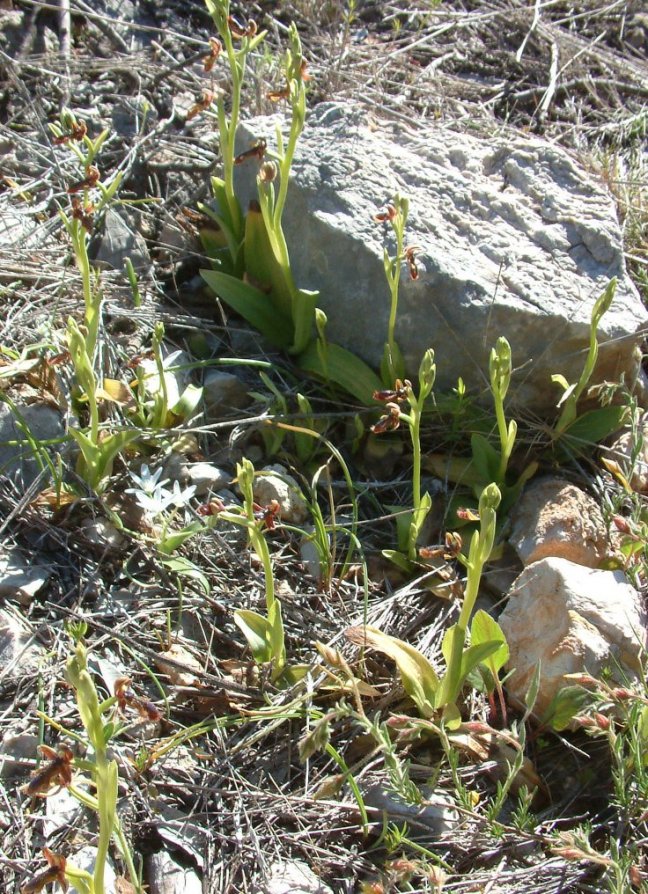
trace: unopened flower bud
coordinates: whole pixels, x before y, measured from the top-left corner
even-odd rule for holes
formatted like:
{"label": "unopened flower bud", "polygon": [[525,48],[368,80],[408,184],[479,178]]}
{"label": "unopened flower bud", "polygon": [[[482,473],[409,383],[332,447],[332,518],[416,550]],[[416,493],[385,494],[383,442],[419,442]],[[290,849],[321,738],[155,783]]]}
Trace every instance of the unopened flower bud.
{"label": "unopened flower bud", "polygon": [[621,688],[616,688],[611,691],[612,697],[618,700],[626,700],[632,698],[635,694],[629,689],[619,687]]}
{"label": "unopened flower bud", "polygon": [[420,399],[423,400],[429,395],[433,387],[436,375],[436,367],[434,359],[434,353],[433,349],[428,349],[424,354],[420,364],[419,371]]}
{"label": "unopened flower bud", "polygon": [[277,167],[273,161],[267,161],[262,164],[258,176],[261,183],[271,183],[276,179],[277,173]]}
{"label": "unopened flower bud", "polygon": [[503,400],[508,390],[512,371],[512,354],[510,345],[506,338],[500,337],[497,342],[496,346],[491,351],[489,365],[490,381],[493,392],[497,394],[501,401]]}

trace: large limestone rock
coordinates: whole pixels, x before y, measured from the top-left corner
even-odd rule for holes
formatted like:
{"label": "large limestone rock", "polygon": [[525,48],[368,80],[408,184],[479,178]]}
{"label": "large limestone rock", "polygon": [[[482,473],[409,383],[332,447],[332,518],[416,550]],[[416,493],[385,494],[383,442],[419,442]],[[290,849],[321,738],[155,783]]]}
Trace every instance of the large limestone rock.
{"label": "large limestone rock", "polygon": [[593,568],[598,567],[610,551],[603,515],[596,501],[582,490],[564,479],[549,477],[544,477],[528,485],[511,511],[511,531],[509,538],[521,561],[526,566],[550,556],[565,558],[578,564]]}
{"label": "large limestone rock", "polygon": [[[507,134],[489,139],[453,132],[436,125],[424,131],[385,123],[371,126],[365,113],[355,105],[320,104],[310,115],[296,154],[284,223],[298,286],[321,291],[320,304],[329,318],[329,338],[355,351],[376,368],[379,364],[387,329],[389,298],[383,270],[383,246],[392,231],[373,221],[373,214],[398,191],[411,199],[407,243],[417,245],[418,281],[410,281],[404,268],[396,334],[413,377],[425,348],[434,347],[437,360],[437,388],[452,388],[460,375],[469,386],[484,389],[490,349],[501,334],[509,339],[517,372],[509,396],[541,410],[553,408],[561,393],[549,378],[555,372],[575,381],[582,369],[592,306],[613,275],[619,280],[615,302],[600,326],[601,348],[596,378],[613,380],[624,371],[630,381],[637,375],[636,333],[647,317],[624,266],[621,234],[612,200],[602,183],[561,148],[533,138]],[[238,137],[241,150],[263,135],[272,149],[277,118],[256,118],[244,124]],[[238,167],[237,174],[250,197],[258,166],[252,161]]]}
{"label": "large limestone rock", "polygon": [[540,686],[534,711],[542,717],[559,689],[572,682],[564,678],[565,674],[588,672],[597,679],[605,668],[611,669],[613,679],[623,685],[640,675],[640,657],[646,645],[646,620],[639,595],[620,571],[593,570],[560,558],[545,558],[525,568],[512,587],[507,605],[499,619],[510,650],[509,668],[515,671],[506,683],[510,695],[522,702],[539,663],[541,667]]}

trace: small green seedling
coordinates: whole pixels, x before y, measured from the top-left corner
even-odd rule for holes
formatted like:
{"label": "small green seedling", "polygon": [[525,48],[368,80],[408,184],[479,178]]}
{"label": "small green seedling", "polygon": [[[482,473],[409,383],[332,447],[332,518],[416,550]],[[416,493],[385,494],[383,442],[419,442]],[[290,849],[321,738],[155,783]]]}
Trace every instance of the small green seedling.
{"label": "small green seedling", "polygon": [[563,394],[558,404],[561,412],[553,431],[553,439],[561,447],[578,451],[584,444],[591,445],[599,442],[621,426],[624,414],[624,407],[610,405],[587,411],[578,416],[577,403],[583,395],[595,369],[599,348],[597,336],[598,327],[602,318],[612,305],[617,287],[617,279],[613,277],[595,303],[591,313],[588,351],[585,363],[578,382],[570,384],[564,376],[559,374],[552,376],[552,382],[563,388]]}
{"label": "small green seedling", "polygon": [[[477,499],[488,483],[493,482],[497,485],[501,495],[501,510],[504,514],[517,498],[525,484],[537,471],[538,462],[530,462],[513,483],[509,484],[508,470],[517,435],[517,422],[512,419],[507,422],[505,412],[505,399],[510,385],[513,369],[511,348],[507,339],[501,336],[491,351],[489,361],[489,379],[494,405],[499,445],[498,450],[485,435],[475,431],[471,436],[472,458],[456,457],[452,458],[439,454],[427,455],[428,466],[436,473],[451,481],[470,487]],[[461,379],[457,391],[460,396],[464,394]],[[465,506],[465,500],[460,498]]]}
{"label": "small green seedling", "polygon": [[252,610],[240,609],[235,612],[235,622],[244,635],[256,662],[260,664],[269,664],[272,668],[271,677],[273,681],[279,680],[286,670],[286,649],[281,604],[276,596],[271,554],[263,531],[267,524],[266,517],[259,519],[256,515],[253,487],[255,472],[253,464],[245,458],[237,466],[237,474],[236,479],[243,498],[243,508],[241,513],[226,509],[218,513],[217,518],[245,527],[248,533],[250,544],[261,563],[264,571],[266,604],[266,617]]}
{"label": "small green seedling", "polygon": [[78,446],[80,452],[76,470],[90,488],[98,492],[103,490],[111,473],[114,460],[130,443],[137,439],[139,432],[133,429],[124,429],[108,433],[100,426],[98,384],[93,364],[87,350],[87,341],[75,320],[71,317],[68,321],[67,337],[70,355],[80,392],[79,403],[87,406],[91,423],[86,431],[70,427],[70,434]]}
{"label": "small green seedling", "polygon": [[[373,648],[386,654],[396,663],[405,690],[415,703],[422,717],[430,719],[440,715],[448,728],[456,728],[461,722],[457,701],[468,676],[480,665],[495,669],[502,655],[505,639],[500,629],[489,628],[487,632],[494,639],[483,639],[478,634],[478,641],[466,646],[468,625],[474,609],[483,568],[492,551],[496,528],[496,511],[501,499],[497,486],[491,483],[481,494],[479,506],[480,528],[472,534],[468,557],[461,557],[467,569],[467,580],[459,619],[445,634],[442,644],[442,650],[446,665],[445,674],[440,678],[429,660],[415,648],[404,641],[371,627],[359,627],[347,629],[347,636],[356,644]],[[491,656],[499,656],[489,663]]]}

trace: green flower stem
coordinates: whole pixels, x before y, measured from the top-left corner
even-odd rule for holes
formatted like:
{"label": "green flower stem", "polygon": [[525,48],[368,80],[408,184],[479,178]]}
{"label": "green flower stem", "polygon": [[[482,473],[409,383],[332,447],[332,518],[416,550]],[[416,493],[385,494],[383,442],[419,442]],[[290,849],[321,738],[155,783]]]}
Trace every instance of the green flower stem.
{"label": "green flower stem", "polygon": [[400,270],[403,257],[404,245],[404,238],[403,229],[399,227],[395,230],[397,243],[395,256],[390,262],[390,273],[388,274],[390,293],[390,310],[388,322],[388,344],[391,356],[393,357],[395,350],[395,329],[397,317],[400,282]]}
{"label": "green flower stem", "polygon": [[75,689],[79,713],[94,751],[94,780],[97,790],[97,809],[99,820],[99,834],[94,875],[94,894],[104,894],[104,882],[105,868],[111,837],[116,825],[116,808],[118,773],[116,761],[108,760],[103,721],[96,689],[87,668],[87,653],[84,645],[78,641],[74,656],[68,660],[66,668],[68,680]]}
{"label": "green flower stem", "polygon": [[408,559],[416,560],[417,538],[431,504],[430,497],[426,494],[426,506],[423,507],[423,496],[421,490],[422,457],[420,432],[424,406],[432,390],[436,373],[433,349],[428,349],[423,356],[419,369],[419,393],[417,398],[410,390],[408,399],[411,409],[409,414],[400,413],[400,419],[408,425],[413,449],[412,492],[413,517],[414,525],[410,527],[410,534],[408,546]]}
{"label": "green flower stem", "polygon": [[250,38],[242,37],[239,51],[235,49],[233,37],[229,26],[230,4],[229,0],[206,0],[207,8],[216,26],[227,57],[231,80],[230,114],[228,120],[223,97],[218,100],[216,106],[221,152],[223,160],[223,187],[228,208],[230,221],[238,243],[242,242],[244,230],[243,216],[234,188],[234,173],[235,141],[240,115],[242,86],[245,74],[247,56],[265,38],[265,31]]}
{"label": "green flower stem", "polygon": [[[235,141],[240,112],[242,83],[245,71],[245,55],[243,51],[238,54],[234,48],[231,33],[226,21],[225,26],[219,30],[227,54],[231,77],[231,107],[229,123],[226,118],[223,99],[218,100],[218,120],[224,171],[223,175],[224,187],[234,231],[238,234],[243,234],[243,220],[240,205],[236,196],[234,186],[234,171]],[[225,5],[229,14],[229,1]]]}
{"label": "green flower stem", "polygon": [[[134,863],[131,850],[129,846],[119,818],[115,815],[115,821],[113,833],[120,852],[124,861],[131,880],[139,891],[139,886],[137,882],[138,876]],[[81,804],[99,815],[99,803],[97,799],[84,790],[73,784],[67,787],[71,795]],[[75,766],[80,764],[80,760],[76,759]]]}
{"label": "green flower stem", "polygon": [[461,669],[467,630],[477,597],[483,568],[490,555],[494,542],[496,527],[496,511],[501,499],[499,488],[492,482],[482,492],[479,503],[480,521],[480,529],[474,533],[471,540],[467,562],[467,581],[460,616],[456,624],[448,630],[446,636],[449,642],[449,650],[446,673],[437,694],[437,707],[454,705],[460,691],[463,681]]}
{"label": "green flower stem", "polygon": [[162,353],[162,343],[164,335],[164,324],[161,322],[157,322],[154,327],[152,339],[152,349],[159,382],[160,393],[155,395],[155,418],[151,421],[154,428],[161,428],[165,425],[169,408],[168,403],[168,389],[166,375]]}
{"label": "green flower stem", "polygon": [[409,200],[397,194],[393,198],[393,203],[396,213],[390,223],[396,239],[396,254],[390,258],[388,251],[384,249],[383,259],[384,269],[390,292],[390,309],[388,321],[386,353],[386,370],[388,382],[392,383],[403,374],[400,358],[400,352],[395,339],[395,332],[398,310],[401,268],[405,256],[404,249],[404,236],[409,210]]}
{"label": "green flower stem", "polygon": [[[288,190],[290,172],[298,139],[302,132],[305,123],[306,105],[306,94],[303,77],[302,66],[304,62],[300,40],[295,24],[291,23],[289,34],[290,47],[287,54],[286,73],[290,92],[292,116],[291,127],[285,152],[280,148],[282,156],[280,160],[280,181],[278,193],[274,208],[273,217],[274,231],[282,233],[282,218]],[[286,263],[289,257],[286,250]]]}
{"label": "green flower stem", "polygon": [[509,342],[504,337],[500,337],[495,347],[491,351],[489,365],[490,380],[494,403],[500,443],[500,459],[497,480],[504,487],[506,473],[517,432],[517,423],[512,419],[507,427],[504,408],[504,402],[510,384],[512,372],[512,354]]}
{"label": "green flower stem", "polygon": [[496,484],[489,484],[482,492],[479,502],[480,529],[473,534],[470,545],[467,566],[467,581],[458,626],[465,632],[473,612],[475,603],[478,593],[483,568],[490,556],[494,542],[496,530],[496,512],[501,499],[501,493]]}
{"label": "green flower stem", "polygon": [[89,437],[93,446],[98,447],[99,443],[99,431],[100,425],[97,395],[97,383],[91,357],[88,351],[88,340],[81,332],[74,318],[68,319],[67,333],[68,345],[78,384],[86,397],[90,418],[90,428]]}
{"label": "green flower stem", "polygon": [[267,611],[270,612],[274,607],[276,600],[273,570],[271,556],[266,540],[259,528],[259,524],[256,520],[252,519],[247,526],[252,547],[261,561],[264,572]]}
{"label": "green flower stem", "polygon": [[421,501],[421,455],[420,434],[421,412],[416,399],[413,394],[410,399],[411,409],[410,413],[400,413],[399,420],[408,426],[413,449],[412,468],[412,492],[413,496],[412,503],[415,512],[419,509]]}
{"label": "green flower stem", "polygon": [[585,365],[578,382],[570,387],[562,376],[552,376],[552,381],[561,383],[565,388],[565,393],[561,402],[564,401],[562,412],[555,428],[555,435],[559,437],[577,417],[577,404],[589,381],[596,365],[598,354],[598,345],[597,334],[598,326],[603,316],[610,308],[615,296],[617,285],[617,280],[615,276],[608,284],[604,291],[595,303],[591,315],[589,337],[589,347]]}
{"label": "green flower stem", "polygon": [[277,161],[279,168],[279,184],[276,196],[272,182],[263,182],[258,180],[258,195],[264,222],[272,251],[281,269],[290,297],[293,321],[297,320],[297,308],[303,300],[295,284],[286,240],[282,225],[282,221],[290,179],[290,173],[298,141],[304,127],[306,110],[306,94],[302,72],[303,58],[300,40],[296,27],[293,22],[289,31],[290,45],[286,55],[285,70],[291,102],[291,124],[287,142],[285,147],[280,127],[277,127]]}
{"label": "green flower stem", "polygon": [[[98,335],[101,316],[101,297],[97,290],[93,288],[92,277],[92,270],[87,252],[88,240],[88,235],[80,220],[69,218],[61,211],[61,217],[71,239],[76,264],[81,275],[85,310],[84,320],[87,332],[85,336],[86,350],[90,359],[93,363],[98,339]],[[88,201],[87,193],[84,197],[84,201]]]}
{"label": "green flower stem", "polygon": [[243,498],[245,515],[244,519],[233,513],[220,513],[220,517],[238,524],[243,523],[247,529],[250,543],[262,563],[264,570],[266,589],[266,601],[268,612],[273,607],[276,600],[275,595],[273,570],[269,549],[254,514],[254,504],[253,487],[255,471],[253,464],[245,457],[237,467],[237,482]]}

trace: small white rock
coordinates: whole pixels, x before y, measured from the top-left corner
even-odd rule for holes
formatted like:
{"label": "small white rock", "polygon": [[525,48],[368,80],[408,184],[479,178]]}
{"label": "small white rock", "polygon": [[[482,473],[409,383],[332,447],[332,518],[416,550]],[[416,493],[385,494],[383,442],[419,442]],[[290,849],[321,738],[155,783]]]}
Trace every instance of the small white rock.
{"label": "small white rock", "polygon": [[125,539],[112,522],[100,517],[95,518],[86,518],[82,521],[81,526],[85,538],[92,545],[104,549],[112,549],[116,550],[123,546]]}
{"label": "small white rock", "polygon": [[205,374],[203,384],[203,397],[206,410],[207,421],[212,421],[230,413],[248,406],[251,402],[251,398],[248,392],[248,386],[237,376],[231,373],[210,368]]}
{"label": "small white rock", "polygon": [[8,611],[0,611],[0,680],[6,677],[16,678],[36,671],[44,651],[43,647],[38,644],[29,630],[18,618]]}
{"label": "small white rock", "polygon": [[366,806],[385,812],[389,820],[408,824],[410,837],[417,841],[437,839],[451,832],[458,822],[458,816],[447,796],[441,796],[424,786],[421,790],[424,799],[421,804],[409,804],[399,795],[391,790],[385,785],[379,783],[373,785],[364,792],[363,796]]}
{"label": "small white rock", "polygon": [[211,492],[215,492],[224,488],[230,483],[232,476],[218,467],[207,462],[190,463],[183,455],[177,452],[173,452],[165,459],[163,476],[173,482],[177,480],[182,487],[195,486],[195,495],[201,497]]}
{"label": "small white rock", "polygon": [[152,894],[202,894],[203,889],[201,881],[192,869],[185,868],[174,862],[166,851],[161,851],[150,856],[148,860],[148,891]]}
{"label": "small white rock", "polygon": [[538,665],[541,669],[540,687],[534,713],[542,716],[559,690],[570,682],[563,675],[586,672],[597,678],[608,667],[620,685],[637,678],[640,671],[640,654],[646,643],[646,620],[639,595],[626,579],[622,572],[590,569],[561,558],[546,558],[525,568],[512,587],[507,605],[499,619],[510,650],[509,669],[515,669],[506,685],[510,694],[522,703]]}
{"label": "small white rock", "polygon": [[28,762],[35,761],[38,755],[39,738],[35,734],[25,733],[21,733],[14,735],[5,735],[0,746],[0,779],[8,779],[16,775],[26,773],[29,766]]}
{"label": "small white rock", "polygon": [[30,563],[24,558],[22,552],[16,548],[0,552],[0,596],[16,597],[23,605],[28,604],[45,584],[50,576],[50,570],[43,566]]}
{"label": "small white rock", "polygon": [[63,787],[57,791],[52,791],[45,800],[45,819],[43,825],[43,833],[46,839],[50,839],[58,830],[73,828],[77,819],[83,808],[77,799],[72,796],[67,788]]}
{"label": "small white rock", "polygon": [[280,514],[281,521],[290,524],[300,525],[308,518],[309,514],[308,506],[296,480],[279,464],[264,467],[261,474],[257,473],[254,480],[253,492],[255,501],[262,506],[267,506],[275,499],[281,507]]}
{"label": "small white rock", "polygon": [[308,574],[317,582],[321,582],[324,570],[322,564],[319,552],[313,537],[311,535],[314,530],[313,526],[309,525],[301,539],[300,544],[300,558]]}
{"label": "small white rock", "polygon": [[302,861],[296,860],[280,860],[272,864],[268,877],[264,885],[264,894],[332,894],[332,889],[323,883],[308,865]]}
{"label": "small white rock", "polygon": [[190,484],[196,487],[196,496],[203,496],[209,493],[218,491],[226,487],[231,480],[231,475],[216,466],[206,462],[191,463],[187,467]]}
{"label": "small white rock", "polygon": [[527,487],[511,513],[512,530],[509,539],[525,567],[549,556],[559,557],[595,569],[610,551],[605,524],[600,510],[595,500],[579,488],[563,479],[555,478],[541,478]]}
{"label": "small white rock", "polygon": [[[163,356],[164,379],[166,387],[168,408],[173,408],[190,381],[190,357],[184,352],[177,349]],[[139,366],[144,375],[144,386],[148,395],[154,396],[162,392],[161,383],[157,365],[154,359],[144,359]]]}
{"label": "small white rock", "polygon": [[[92,874],[96,863],[97,849],[88,845],[69,858],[70,862],[75,866]],[[115,871],[109,859],[107,859],[105,864],[104,877],[104,890],[105,894],[118,894],[117,889],[117,880]]]}

